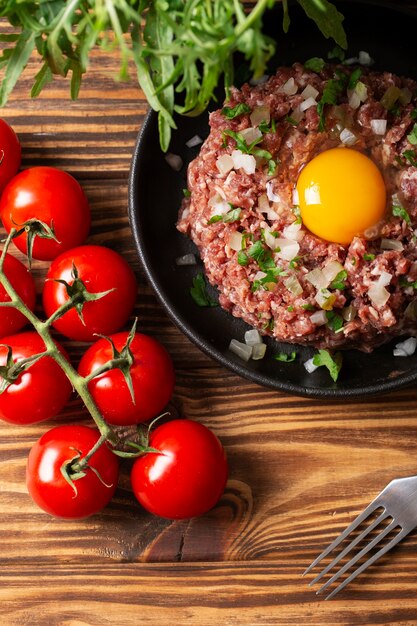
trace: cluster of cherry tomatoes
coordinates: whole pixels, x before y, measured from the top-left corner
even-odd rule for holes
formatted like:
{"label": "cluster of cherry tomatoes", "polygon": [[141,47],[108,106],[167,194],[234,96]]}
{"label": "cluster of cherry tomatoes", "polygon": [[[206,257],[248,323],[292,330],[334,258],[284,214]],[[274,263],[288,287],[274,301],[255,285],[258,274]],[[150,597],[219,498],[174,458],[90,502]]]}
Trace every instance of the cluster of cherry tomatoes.
{"label": "cluster of cherry tomatoes", "polygon": [[[89,232],[91,219],[88,201],[80,185],[70,174],[52,167],[33,167],[19,172],[21,151],[17,136],[8,124],[0,119],[0,218],[6,231],[17,230],[13,242],[20,251],[32,258],[51,262],[42,291],[42,302],[44,314],[56,332],[71,340],[90,343],[78,366],[78,374],[87,381],[89,394],[109,426],[131,426],[147,422],[160,414],[172,397],[174,386],[174,368],[167,350],[153,338],[141,333],[122,330],[133,313],[137,289],[134,273],[122,256],[107,247],[83,244]],[[141,504],[152,513],[172,519],[186,518],[202,514],[216,504],[224,489],[227,478],[227,464],[223,448],[215,435],[203,425],[189,420],[176,418],[149,431],[148,452],[135,459],[131,474],[133,492]],[[97,447],[101,434],[97,429],[78,424],[57,426],[44,434],[30,451],[27,468],[27,487],[34,501],[47,512],[60,517],[81,518],[99,511],[110,501],[117,487],[120,461],[108,441]],[[73,391],[71,381],[52,356],[35,357],[46,351],[45,343],[37,330],[23,330],[28,320],[17,308],[1,306],[0,311],[0,384],[14,364],[33,358],[33,362],[6,385],[0,396],[0,419],[15,424],[32,424],[56,417],[68,402]],[[36,303],[36,290],[32,275],[20,261],[7,252],[2,271],[28,309],[34,311]],[[128,376],[117,367],[94,376],[127,347],[131,359]],[[62,310],[81,286],[90,294],[100,294],[99,298]],[[0,304],[11,299],[0,283]],[[54,339],[57,349],[69,360],[64,348]]]}

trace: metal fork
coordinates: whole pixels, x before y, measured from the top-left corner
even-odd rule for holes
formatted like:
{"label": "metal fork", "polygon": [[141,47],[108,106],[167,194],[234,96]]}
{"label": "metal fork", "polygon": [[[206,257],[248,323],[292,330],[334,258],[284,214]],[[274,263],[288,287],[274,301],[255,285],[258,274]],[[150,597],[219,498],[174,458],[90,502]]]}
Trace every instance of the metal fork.
{"label": "metal fork", "polygon": [[[388,535],[394,531],[398,533],[365,561],[350,573],[325,599],[330,599],[378,559],[385,554],[398,543],[417,526],[417,476],[412,476],[391,481],[385,488],[347,528],[314,560],[304,573],[303,576],[309,572],[324,558],[329,555],[347,539],[351,533],[361,525],[366,523],[378,509],[382,509],[375,519],[359,534],[351,539],[350,543],[310,582],[310,586],[321,580],[329,572],[331,577],[320,588],[316,594],[320,594],[347,572],[359,561],[372,550]],[[331,570],[353,549],[373,531],[381,531],[358,552],[355,552],[347,562],[332,575]]]}

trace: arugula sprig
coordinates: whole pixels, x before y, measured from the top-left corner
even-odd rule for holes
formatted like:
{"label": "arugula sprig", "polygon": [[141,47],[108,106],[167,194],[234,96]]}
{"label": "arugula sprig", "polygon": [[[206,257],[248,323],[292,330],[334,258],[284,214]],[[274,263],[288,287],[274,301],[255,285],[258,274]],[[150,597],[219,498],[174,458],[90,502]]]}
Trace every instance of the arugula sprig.
{"label": "arugula sprig", "polygon": [[[105,50],[118,48],[120,55],[120,80],[128,79],[132,60],[136,71],[138,81],[151,107],[157,112],[161,148],[167,151],[172,131],[175,127],[174,112],[195,116],[206,108],[222,78],[227,90],[233,82],[233,55],[238,52],[244,55],[254,78],[260,78],[265,72],[267,63],[275,51],[275,41],[263,32],[262,20],[267,9],[273,7],[279,0],[258,0],[251,11],[246,11],[241,0],[227,2],[199,0],[4,0],[0,4],[0,16],[9,22],[11,32],[2,36],[3,49],[0,55],[0,67],[3,71],[3,79],[0,86],[0,106],[4,106],[33,53],[41,57],[42,63],[33,83],[31,94],[35,98],[56,74],[70,78],[70,93],[72,98],[77,98],[92,50],[97,46]],[[326,37],[332,37],[341,48],[346,48],[346,36],[342,25],[343,17],[328,0],[297,0],[304,10]],[[284,6],[284,30],[288,29],[290,18],[286,0]],[[181,93],[182,103],[175,103],[175,92]]]}

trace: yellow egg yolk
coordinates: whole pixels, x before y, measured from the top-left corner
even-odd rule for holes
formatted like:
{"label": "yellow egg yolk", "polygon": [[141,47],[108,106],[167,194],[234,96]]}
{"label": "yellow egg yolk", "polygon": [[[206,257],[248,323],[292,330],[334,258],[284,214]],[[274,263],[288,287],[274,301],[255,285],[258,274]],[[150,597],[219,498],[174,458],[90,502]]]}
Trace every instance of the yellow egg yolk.
{"label": "yellow egg yolk", "polygon": [[382,175],[375,163],[365,155],[355,150],[343,147],[338,147],[323,152],[314,158],[302,169],[297,182],[297,189],[302,220],[304,224],[311,232],[327,241],[346,245],[350,243],[355,236],[363,234],[366,230],[377,224],[384,216],[386,204],[386,190]]}

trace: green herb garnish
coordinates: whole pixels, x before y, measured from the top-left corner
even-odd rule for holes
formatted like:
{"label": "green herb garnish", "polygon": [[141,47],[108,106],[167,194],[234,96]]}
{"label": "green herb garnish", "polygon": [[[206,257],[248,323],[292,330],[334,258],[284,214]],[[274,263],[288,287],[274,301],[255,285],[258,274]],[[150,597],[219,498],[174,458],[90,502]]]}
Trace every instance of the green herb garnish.
{"label": "green herb garnish", "polygon": [[363,254],[363,259],[367,261],[373,261],[375,259],[376,255],[372,253],[367,253]]}
{"label": "green herb garnish", "polygon": [[328,53],[327,58],[330,60],[337,60],[342,63],[345,59],[345,52],[340,46],[336,46]]}
{"label": "green herb garnish", "polygon": [[411,219],[407,211],[404,207],[395,205],[397,206],[392,206],[392,212],[393,216],[399,217],[405,221],[408,225],[411,225]]}
{"label": "green herb garnish", "polygon": [[345,282],[347,278],[348,275],[346,270],[341,270],[336,276],[332,282],[331,281],[330,288],[333,289],[337,289],[342,290],[346,288],[346,286]]}
{"label": "green herb garnish", "polygon": [[297,354],[294,350],[290,354],[281,352],[273,355],[272,354],[272,358],[277,361],[287,363],[293,362],[296,360]]}
{"label": "green herb garnish", "polygon": [[197,305],[203,307],[214,307],[219,306],[217,302],[211,299],[207,293],[207,285],[203,273],[200,272],[193,280],[193,285],[190,289],[190,294]]}
{"label": "green herb garnish", "polygon": [[362,69],[360,68],[356,68],[351,74],[349,78],[348,87],[346,87],[350,90],[354,90],[362,74]]}
{"label": "green herb garnish", "polygon": [[324,131],[325,127],[324,111],[325,105],[331,104],[332,105],[336,105],[339,97],[345,89],[347,84],[348,78],[345,74],[340,74],[337,78],[329,79],[324,88],[323,93],[317,105],[317,110],[320,119],[319,124],[319,131]]}
{"label": "green herb garnish", "polygon": [[243,114],[249,113],[251,112],[251,108],[245,103],[239,103],[239,104],[232,108],[225,106],[223,108],[221,112],[228,119],[233,119]]}
{"label": "green herb garnish", "polygon": [[186,188],[182,189],[183,195],[186,199],[187,198],[191,197],[191,191]]}
{"label": "green herb garnish", "polygon": [[317,354],[314,355],[313,360],[313,364],[319,367],[323,366],[327,368],[333,381],[336,382],[338,378],[341,369],[342,363],[342,356],[340,352],[336,353],[332,356],[327,350],[319,350]]}
{"label": "green herb garnish", "polygon": [[313,57],[309,59],[304,63],[304,67],[308,70],[318,73],[322,71],[326,63],[322,58],[317,57]]}
{"label": "green herb garnish", "polygon": [[342,316],[338,314],[333,311],[326,311],[327,323],[327,327],[335,332],[339,332],[343,327],[344,321]]}
{"label": "green herb garnish", "polygon": [[410,134],[408,135],[407,136],[408,141],[413,145],[417,145],[417,124],[414,124],[413,128]]}
{"label": "green herb garnish", "polygon": [[313,305],[309,303],[302,305],[301,308],[307,311],[315,311],[316,309],[317,308]]}
{"label": "green herb garnish", "polygon": [[256,139],[250,144],[248,145],[243,135],[242,134],[229,129],[223,131],[223,136],[228,136],[235,140],[238,151],[239,150],[243,153],[253,155],[260,158],[264,158],[268,160],[272,160],[272,156],[270,152],[256,147],[263,139],[263,136],[261,136]]}

